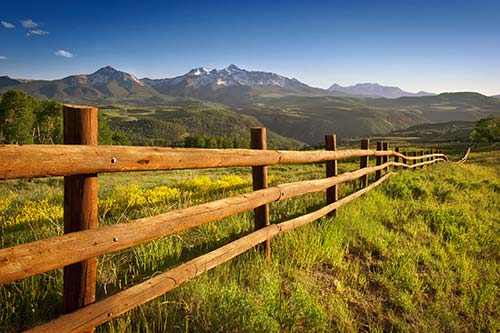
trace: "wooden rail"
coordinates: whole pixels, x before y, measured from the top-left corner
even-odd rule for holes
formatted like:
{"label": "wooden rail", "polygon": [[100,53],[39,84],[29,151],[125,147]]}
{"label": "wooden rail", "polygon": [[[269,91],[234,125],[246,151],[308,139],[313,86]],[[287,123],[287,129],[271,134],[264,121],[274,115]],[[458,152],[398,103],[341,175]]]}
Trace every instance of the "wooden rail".
{"label": "wooden rail", "polygon": [[[151,171],[232,167],[274,165],[278,164],[323,162],[365,156],[398,156],[406,161],[420,159],[420,157],[405,156],[392,150],[382,151],[367,149],[353,149],[333,151],[289,151],[269,150],[261,151],[250,149],[207,149],[185,148],[143,147],[115,146],[85,146],[63,145],[0,145],[0,180],[26,178],[34,178],[54,176],[66,176],[80,174],[89,174],[134,171]],[[447,159],[445,154],[433,154],[429,157],[439,157]]]}
{"label": "wooden rail", "polygon": [[459,161],[455,162],[459,164],[466,162],[470,154],[471,150],[472,147],[468,147],[468,148],[464,156]]}
{"label": "wooden rail", "polygon": [[[369,149],[369,141],[363,139],[361,149],[337,150],[335,135],[325,136],[327,151],[290,151],[266,150],[265,129],[252,129],[252,149],[179,149],[173,148],[96,146],[96,141],[74,140],[67,143],[80,143],[53,146],[41,145],[0,145],[0,179],[11,179],[56,176],[65,176],[65,234],[0,250],[0,285],[65,266],[65,314],[53,321],[31,330],[38,332],[57,332],[92,331],[95,326],[103,323],[174,288],[185,281],[234,257],[261,243],[265,243],[266,255],[270,257],[269,239],[281,233],[311,222],[327,214],[331,215],[340,207],[374,188],[390,177],[389,168],[414,169],[449,159],[443,153],[432,153],[411,157],[396,150],[388,150],[388,143],[377,143],[377,150]],[[82,225],[79,219],[87,213],[96,211],[92,201],[97,199],[97,192],[91,189],[82,191],[82,181],[90,177],[97,186],[97,174],[108,172],[236,167],[253,166],[254,191],[154,216],[108,226]],[[256,223],[254,232],[148,280],[95,303],[95,257],[124,249],[252,209],[255,209]],[[314,212],[277,224],[271,224],[269,220],[269,203],[321,191],[327,193],[326,206]],[[288,163],[308,163],[326,162],[326,178],[288,183],[267,187],[267,166]],[[360,169],[337,175],[337,160],[360,157]],[[338,184],[361,179],[361,189],[343,198],[338,199]],[[87,107],[65,106],[65,110],[80,120]],[[65,135],[75,134],[81,126],[74,119],[65,124]],[[368,175],[377,173],[377,181],[368,184]],[[369,166],[369,156],[377,156],[377,165]],[[92,119],[90,127],[97,126]],[[389,161],[389,156],[393,156],[395,161]]]}

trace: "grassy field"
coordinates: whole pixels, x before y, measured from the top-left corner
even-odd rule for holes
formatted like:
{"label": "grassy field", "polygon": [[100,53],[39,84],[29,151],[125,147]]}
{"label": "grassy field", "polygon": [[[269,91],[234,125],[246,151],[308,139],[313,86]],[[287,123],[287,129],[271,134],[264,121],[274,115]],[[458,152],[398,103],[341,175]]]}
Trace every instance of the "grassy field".
{"label": "grassy field", "polygon": [[[173,291],[127,313],[98,328],[99,332],[269,332],[386,331],[500,331],[500,322],[497,311],[499,275],[500,178],[498,174],[500,159],[499,147],[484,147],[484,151],[473,151],[469,162],[462,165],[443,163],[424,169],[400,172],[374,191],[340,209],[338,218],[325,218],[272,240],[272,261],[268,264],[259,250],[252,250],[186,283]],[[252,190],[250,168],[231,169],[103,175],[99,177],[99,223],[103,225],[123,222]],[[250,232],[253,226],[253,213],[247,212],[136,247],[101,257],[98,262],[98,300],[106,297]],[[62,233],[62,178],[34,180],[5,181],[0,183],[0,248],[6,247]],[[62,305],[62,269],[0,286],[0,332],[15,332],[57,317]],[[324,193],[271,204],[271,222],[280,222],[324,206]],[[269,167],[270,182],[274,184],[324,176],[324,164]],[[340,162],[339,172],[357,169],[357,162]],[[456,160],[464,150],[463,146],[451,146],[446,149]],[[356,184],[340,185],[341,196],[353,191]]]}

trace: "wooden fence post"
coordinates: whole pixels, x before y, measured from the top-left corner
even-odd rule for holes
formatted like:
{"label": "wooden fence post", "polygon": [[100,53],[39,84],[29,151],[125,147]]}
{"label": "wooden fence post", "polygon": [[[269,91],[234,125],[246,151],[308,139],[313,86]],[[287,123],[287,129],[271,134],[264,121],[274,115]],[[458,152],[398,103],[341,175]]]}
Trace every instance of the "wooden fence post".
{"label": "wooden fence post", "polygon": [[[420,152],[420,156],[425,156],[424,155],[424,151],[422,149]],[[420,164],[421,163],[424,162],[424,158],[422,157],[419,159]],[[425,167],[423,165],[419,167],[422,169]]]}
{"label": "wooden fence post", "polygon": [[[395,155],[394,157],[394,161],[395,163],[399,163],[399,156]],[[395,150],[396,153],[400,153],[400,151],[399,147],[396,147]],[[396,170],[400,169],[396,166],[393,168]]]}
{"label": "wooden fence post", "polygon": [[[389,146],[388,143],[389,142],[383,142],[383,150],[386,151],[387,151]],[[386,155],[387,156],[383,156],[383,163],[387,163],[388,161],[388,156]],[[384,172],[388,172],[389,168],[387,166],[385,169],[384,167]]]}
{"label": "wooden fence post", "polygon": [[[382,156],[376,156],[376,166],[380,166],[382,162]],[[379,141],[376,145],[376,149],[377,151],[381,151],[383,146],[382,144],[383,143]],[[381,170],[377,170],[376,173],[376,177],[375,175],[376,180],[380,179],[381,177]]]}
{"label": "wooden fence post", "polygon": [[[64,177],[64,234],[78,231],[97,228],[98,208],[97,204],[98,192],[97,174],[84,174]],[[96,258],[91,258],[84,261],[72,264],[64,267],[63,312],[68,313],[95,301],[96,279]],[[64,105],[63,112],[64,134],[64,144],[87,145],[98,145],[98,109],[94,107]]]}
{"label": "wooden fence post", "polygon": [[[336,202],[338,199],[338,186],[334,185],[326,190],[326,205]],[[326,161],[326,177],[330,177],[337,176],[338,174],[337,160]],[[336,134],[331,135],[325,135],[325,149],[331,151],[336,151]],[[337,217],[337,208],[328,214],[328,216],[333,217]]]}
{"label": "wooden fence post", "polygon": [[[267,166],[253,166],[252,171],[253,189],[254,191],[267,188],[268,187]],[[251,128],[251,148],[264,150],[267,149],[266,132],[266,128]],[[255,230],[260,229],[266,226],[270,225],[269,212],[269,205],[265,204],[254,209],[255,223]],[[264,242],[266,257],[269,262],[270,260],[271,251],[270,246],[270,239],[268,239]]]}
{"label": "wooden fence post", "polygon": [[[367,167],[368,167],[369,163],[369,157],[367,156],[364,156],[360,157],[360,169]],[[361,142],[361,149],[363,150],[367,150],[369,149],[370,141],[369,139],[362,139]],[[363,188],[368,186],[368,175],[367,175],[360,177],[361,187]]]}

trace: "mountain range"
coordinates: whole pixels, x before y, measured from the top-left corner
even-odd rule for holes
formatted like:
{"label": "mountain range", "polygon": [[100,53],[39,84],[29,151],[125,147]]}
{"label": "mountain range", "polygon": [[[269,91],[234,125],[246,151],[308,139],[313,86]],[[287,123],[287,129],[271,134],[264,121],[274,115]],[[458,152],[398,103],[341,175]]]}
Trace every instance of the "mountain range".
{"label": "mountain range", "polygon": [[[277,134],[311,144],[321,142],[324,133],[336,133],[340,136],[362,136],[387,133],[423,123],[434,123],[454,121],[475,121],[490,115],[500,115],[500,99],[486,96],[476,93],[447,93],[436,95],[423,92],[412,94],[395,87],[386,87],[376,84],[360,84],[345,88],[334,83],[328,90],[311,87],[297,80],[269,72],[249,71],[231,65],[223,69],[196,68],[181,76],[161,79],[139,78],[131,74],[117,70],[109,66],[102,68],[91,74],[72,75],[58,80],[25,80],[0,77],[0,93],[10,89],[17,89],[39,98],[47,98],[70,103],[97,105],[112,118],[120,119],[120,127],[126,127],[123,121],[135,121],[144,118],[154,118],[156,125],[158,121],[177,126],[182,123],[183,129],[178,131],[180,137],[192,134],[186,121],[181,122],[177,117],[186,118],[186,114],[199,124],[196,130],[197,135],[208,129],[202,124],[211,124],[219,129],[210,129],[211,133],[228,133],[224,128],[238,122],[239,133],[251,123],[261,124]],[[126,117],[116,110],[124,110],[129,110]],[[141,106],[141,111],[134,111],[133,106]],[[218,124],[217,118],[229,120]],[[141,131],[147,133],[148,122]],[[144,106],[152,111],[144,111]],[[170,128],[162,125],[157,128]]]}
{"label": "mountain range", "polygon": [[427,96],[433,94],[422,92],[414,94],[406,92],[397,87],[387,87],[376,84],[366,83],[348,87],[344,87],[334,84],[328,89],[315,88],[307,85],[294,78],[291,79],[271,72],[249,71],[232,64],[223,69],[210,69],[203,67],[193,69],[183,75],[172,78],[154,79],[146,78],[140,79],[133,75],[125,72],[116,70],[110,66],[104,67],[91,74],[79,74],[56,80],[23,80],[15,79],[5,76],[0,77],[0,89],[15,88],[41,98],[48,98],[71,102],[76,100],[87,103],[94,101],[98,103],[109,102],[115,102],[136,103],[140,101],[148,103],[163,103],[165,96],[184,97],[190,97],[232,104],[235,99],[239,101],[256,96],[284,96],[289,95],[320,96],[337,95],[357,97],[373,97],[396,98],[404,96]]}
{"label": "mountain range", "polygon": [[415,93],[407,92],[398,87],[388,86],[383,86],[379,84],[375,83],[360,83],[352,86],[344,87],[339,85],[335,83],[331,86],[327,90],[333,93],[339,93],[342,95],[347,95],[365,97],[373,97],[375,98],[380,97],[393,99],[401,97],[406,97],[415,96],[413,97],[430,96],[435,95],[435,94],[422,91]]}

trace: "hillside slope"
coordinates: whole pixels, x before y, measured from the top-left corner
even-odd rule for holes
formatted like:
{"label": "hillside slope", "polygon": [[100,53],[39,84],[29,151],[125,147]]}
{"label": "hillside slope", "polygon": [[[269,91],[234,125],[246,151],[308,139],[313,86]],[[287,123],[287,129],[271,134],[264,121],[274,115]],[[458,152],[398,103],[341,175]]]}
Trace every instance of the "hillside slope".
{"label": "hillside slope", "polygon": [[[117,129],[126,134],[134,145],[154,145],[161,146],[182,145],[185,138],[190,136],[217,137],[225,136],[234,141],[234,147],[249,147],[250,137],[250,128],[265,126],[254,117],[234,112],[221,106],[210,103],[198,102],[196,105],[194,101],[192,105],[156,107],[115,106],[111,105],[103,106],[100,110],[107,118],[112,129]],[[269,148],[289,149],[302,147],[305,143],[277,134],[271,130],[267,130]],[[231,144],[224,148],[232,148]]]}
{"label": "hillside slope", "polygon": [[500,100],[475,93],[447,93],[435,96],[417,97],[403,97],[396,99],[360,99],[356,98],[327,96],[317,97],[291,96],[276,98],[255,98],[253,103],[233,107],[239,112],[255,116],[260,121],[275,132],[312,144],[322,142],[324,133],[335,133],[341,137],[356,136],[363,136],[387,133],[423,123],[433,123],[455,121],[476,121],[490,115],[500,115]]}

